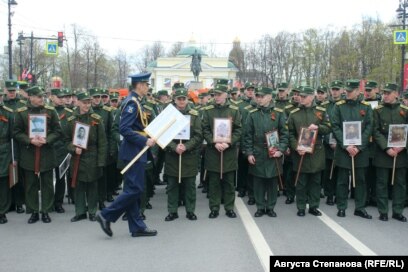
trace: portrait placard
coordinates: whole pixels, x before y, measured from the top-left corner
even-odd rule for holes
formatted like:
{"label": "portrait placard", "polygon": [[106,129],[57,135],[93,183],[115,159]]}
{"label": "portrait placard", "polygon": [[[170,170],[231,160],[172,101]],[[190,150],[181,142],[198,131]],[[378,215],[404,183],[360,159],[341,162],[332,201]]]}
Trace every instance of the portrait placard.
{"label": "portrait placard", "polygon": [[388,141],[387,146],[388,147],[406,147],[407,139],[408,125],[404,124],[396,124],[394,125],[389,125]]}
{"label": "portrait placard", "polygon": [[174,139],[179,140],[189,140],[190,138],[190,128],[191,116],[189,115],[184,115],[187,120],[188,120],[188,124],[176,135]]}
{"label": "portrait placard", "polygon": [[230,118],[214,118],[214,125],[213,142],[216,143],[231,143],[232,133],[232,122]]}
{"label": "portrait placard", "polygon": [[64,176],[64,175],[68,169],[70,165],[70,162],[72,155],[68,153],[67,155],[61,163],[58,168],[59,172],[59,176],[60,178]]}
{"label": "portrait placard", "polygon": [[84,149],[87,149],[89,136],[90,129],[90,125],[83,123],[79,122],[75,122],[74,132],[73,134],[73,138],[72,142],[74,146]]}
{"label": "portrait placard", "polygon": [[343,122],[343,143],[345,146],[352,145],[361,145],[362,143],[361,128],[361,121],[351,121],[349,122]]}
{"label": "portrait placard", "polygon": [[307,153],[313,153],[316,140],[317,136],[317,130],[307,129],[309,128],[303,127],[302,127],[299,135],[298,142],[297,150],[302,150],[306,152]]}
{"label": "portrait placard", "polygon": [[279,137],[278,132],[277,130],[273,130],[266,133],[265,134],[266,141],[268,149],[271,148],[277,148],[279,144]]}
{"label": "portrait placard", "polygon": [[28,114],[28,126],[29,138],[31,139],[37,137],[47,138],[47,119],[45,114]]}

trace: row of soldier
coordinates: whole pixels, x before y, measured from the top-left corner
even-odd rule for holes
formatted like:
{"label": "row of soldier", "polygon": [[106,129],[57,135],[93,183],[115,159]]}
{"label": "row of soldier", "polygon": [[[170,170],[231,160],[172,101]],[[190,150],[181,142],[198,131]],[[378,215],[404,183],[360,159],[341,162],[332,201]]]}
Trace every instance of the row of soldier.
{"label": "row of soldier", "polygon": [[[175,86],[171,101],[166,91],[159,91],[159,102],[149,98],[144,101],[143,108],[150,122],[168,103],[173,103],[183,113],[191,116],[190,141],[173,141],[164,151],[152,147],[146,170],[146,194],[142,208],[150,206],[147,199],[153,195],[153,183],[158,184],[159,176],[164,163],[164,177],[167,181],[168,215],[164,220],[171,221],[178,218],[177,209],[180,203],[185,204],[188,219],[195,220],[195,179],[201,157],[204,164],[200,172],[200,184],[207,182],[209,195],[210,219],[218,216],[222,200],[228,217],[236,217],[234,210],[235,189],[241,197],[248,193],[248,204],[257,206],[256,216],[268,215],[274,218],[278,184],[285,187],[287,205],[296,201],[299,216],[305,216],[306,201],[309,203],[309,213],[319,215],[320,194],[322,185],[329,205],[337,204],[338,216],[344,217],[347,206],[351,157],[355,158],[356,183],[354,196],[356,204],[354,214],[366,218],[371,218],[364,209],[368,195],[377,202],[381,220],[388,220],[388,197],[389,169],[393,167],[391,158],[399,155],[392,196],[393,200],[393,217],[401,221],[407,221],[402,214],[405,198],[405,187],[406,149],[384,148],[384,143],[376,143],[388,135],[388,124],[406,123],[406,107],[399,104],[396,84],[387,84],[383,90],[384,101],[373,111],[359,93],[359,81],[347,81],[346,86],[340,81],[335,81],[328,87],[319,87],[315,98],[315,90],[307,86],[292,89],[292,98],[288,98],[288,85],[283,83],[278,86],[277,93],[270,88],[256,88],[251,84],[245,85],[245,98],[238,98],[238,89],[227,90],[227,80],[216,80],[212,94],[204,93],[200,94],[200,105],[196,106],[188,102],[188,93],[181,83]],[[12,143],[11,138],[17,141],[16,159],[8,157],[2,163],[2,200],[0,207],[0,223],[7,222],[5,214],[12,202],[8,186],[8,161],[19,161],[21,182],[13,187],[13,201],[18,213],[22,211],[23,198],[20,187],[24,182],[26,209],[31,215],[29,223],[37,222],[41,211],[43,222],[50,222],[49,211],[64,212],[62,205],[65,192],[65,177],[59,177],[57,167],[66,156],[67,151],[80,156],[78,179],[75,190],[70,197],[75,200],[75,216],[70,220],[74,222],[88,218],[94,222],[97,205],[102,209],[106,200],[111,201],[122,180],[117,167],[122,167],[117,159],[117,147],[120,141],[118,130],[119,121],[118,96],[111,97],[112,106],[102,102],[109,94],[104,90],[94,89],[74,95],[69,90],[52,89],[50,99],[53,106],[44,105],[43,90],[37,87],[28,88],[28,97],[24,95],[24,86],[20,84],[21,100],[16,99],[16,82],[6,81],[6,98],[2,107],[4,114],[2,132],[10,131],[2,137],[2,143]],[[46,127],[51,133],[59,133],[60,137],[44,144],[39,141],[30,142],[27,136],[27,114],[45,112],[54,123]],[[342,125],[343,121],[361,121],[363,125],[363,146],[342,146]],[[71,144],[73,127],[76,120],[91,125],[89,148],[85,151]],[[317,143],[313,154],[306,154],[296,146],[300,127],[306,127],[318,132]],[[230,141],[226,143],[214,143],[214,118],[229,118],[232,124]],[[54,152],[42,151],[40,178],[36,178],[33,167],[35,153],[33,147],[37,145],[52,148]],[[265,134],[274,130],[278,131],[279,145],[274,148],[267,148]],[[374,94],[373,100],[381,100],[381,96],[375,93],[377,83],[369,81],[366,86],[367,93]],[[178,180],[179,175],[177,162],[182,154],[183,160],[181,175],[184,190],[180,190]],[[389,108],[398,113],[399,120],[383,113]],[[332,132],[338,144],[329,143],[327,135]],[[377,177],[366,178],[367,166],[372,168],[368,173],[377,173]],[[52,183],[52,173],[56,175],[55,195]],[[41,201],[38,200],[37,187],[41,186]],[[60,157],[53,161],[53,153]],[[72,179],[72,174],[68,174],[68,181]],[[329,90],[331,97],[325,98]],[[11,146],[3,146],[7,149],[11,151]],[[301,157],[303,162],[299,169]]]}

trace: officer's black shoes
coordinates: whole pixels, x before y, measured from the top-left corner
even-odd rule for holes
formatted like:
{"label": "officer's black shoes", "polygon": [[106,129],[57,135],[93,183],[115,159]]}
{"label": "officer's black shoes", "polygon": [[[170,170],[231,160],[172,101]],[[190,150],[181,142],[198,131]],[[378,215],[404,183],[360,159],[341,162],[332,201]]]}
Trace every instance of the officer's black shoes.
{"label": "officer's black shoes", "polygon": [[202,190],[202,193],[205,194],[209,191],[208,190],[205,186]]}
{"label": "officer's black shoes", "polygon": [[0,214],[0,224],[4,224],[8,222],[5,214]]}
{"label": "officer's black shoes", "polygon": [[326,202],[327,205],[332,206],[334,205],[333,196],[328,196]]}
{"label": "officer's black shoes", "polygon": [[298,216],[302,217],[305,216],[305,210],[303,209],[299,209],[297,213],[297,217]]}
{"label": "officer's black shoes", "polygon": [[380,213],[379,219],[382,221],[388,221],[388,215],[384,213]]}
{"label": "officer's black shoes", "polygon": [[152,209],[152,206],[149,201],[148,203],[147,201],[146,205],[146,209]]}
{"label": "officer's black shoes", "polygon": [[165,217],[165,221],[172,221],[178,218],[179,217],[177,213],[171,213],[171,212]]}
{"label": "officer's black shoes", "polygon": [[199,189],[203,188],[203,186],[204,186],[202,182],[200,182],[197,187]]}
{"label": "officer's black shoes", "polygon": [[254,216],[257,217],[262,217],[264,215],[265,211],[263,209],[259,209],[255,212]]}
{"label": "officer's black shoes", "polygon": [[285,204],[290,204],[294,202],[294,199],[291,197],[287,197],[286,202],[285,200]]}
{"label": "officer's black shoes", "polygon": [[141,211],[140,216],[142,220],[146,220],[146,215],[145,217],[144,212],[143,214]]}
{"label": "officer's black shoes", "polygon": [[320,198],[324,198],[325,197],[323,193],[320,193]]}
{"label": "officer's black shoes", "polygon": [[194,221],[192,220],[197,220],[197,216],[192,212],[187,212],[186,217],[188,219]]}
{"label": "officer's black shoes", "polygon": [[230,210],[226,211],[226,213],[227,217],[232,218],[236,218],[237,217],[235,212],[233,210]]}
{"label": "officer's black shoes", "polygon": [[48,213],[42,213],[42,217],[41,218],[44,224],[45,223],[49,223],[51,222],[51,218],[49,217]]}
{"label": "officer's black shoes", "polygon": [[242,190],[238,192],[238,197],[242,197],[241,198],[245,196],[245,194],[246,196],[245,191],[242,191]]}
{"label": "officer's black shoes", "polygon": [[407,222],[407,218],[401,214],[394,214],[393,213],[392,218],[397,220],[401,222]]}
{"label": "officer's black shoes", "polygon": [[72,218],[71,219],[70,221],[73,222],[75,222],[87,219],[87,215],[86,214],[82,214],[80,215],[76,215]]}
{"label": "officer's black shoes", "polygon": [[123,222],[124,221],[127,221],[128,219],[126,212],[122,217]]}
{"label": "officer's black shoes", "polygon": [[96,221],[96,215],[94,214],[89,214],[89,220],[93,222]]}
{"label": "officer's black shoes", "polygon": [[246,203],[249,205],[254,205],[255,203],[255,199],[253,198],[249,198],[248,202]]}
{"label": "officer's black shoes", "polygon": [[110,227],[110,222],[105,219],[99,211],[96,216],[96,220],[100,225],[105,234],[111,237],[113,236],[113,233]]}
{"label": "officer's black shoes", "polygon": [[209,218],[213,219],[218,217],[219,213],[218,211],[214,210],[212,210],[209,215]]}
{"label": "officer's black shoes", "polygon": [[313,215],[316,216],[320,216],[322,215],[320,211],[316,208],[309,208],[309,209],[308,213]]}
{"label": "officer's black shoes", "polygon": [[345,210],[343,209],[339,209],[337,215],[339,217],[345,217],[346,215]]}
{"label": "officer's black shoes", "polygon": [[25,210],[22,205],[17,205],[16,207],[16,211],[19,215],[20,214],[25,212]]}
{"label": "officer's black shoes", "polygon": [[359,216],[366,219],[372,219],[372,216],[370,215],[363,209],[364,210],[356,210],[354,211],[354,215]]}
{"label": "officer's black shoes", "polygon": [[268,209],[267,208],[266,213],[269,217],[277,217],[277,215],[274,211],[273,209]]}
{"label": "officer's black shoes", "polygon": [[32,213],[28,221],[28,224],[32,224],[37,222],[39,219],[39,213],[35,212],[33,213]]}
{"label": "officer's black shoes", "polygon": [[107,202],[113,202],[114,200],[113,196],[110,194],[111,195],[107,195]]}
{"label": "officer's black shoes", "polygon": [[156,230],[152,230],[147,228],[146,229],[137,231],[132,233],[131,236],[133,237],[150,236],[155,236],[157,235],[157,231]]}
{"label": "officer's black shoes", "polygon": [[99,204],[99,210],[103,210],[102,209],[106,208],[106,207],[103,201],[100,201]]}
{"label": "officer's black shoes", "polygon": [[55,205],[54,210],[58,213],[65,213],[65,211],[61,204],[57,204],[59,205]]}

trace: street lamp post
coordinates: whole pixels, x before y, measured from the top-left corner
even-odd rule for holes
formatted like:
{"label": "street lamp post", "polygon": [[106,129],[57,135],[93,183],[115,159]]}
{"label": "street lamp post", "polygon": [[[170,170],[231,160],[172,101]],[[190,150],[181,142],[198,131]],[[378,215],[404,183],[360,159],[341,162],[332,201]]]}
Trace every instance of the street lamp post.
{"label": "street lamp post", "polygon": [[14,0],[8,0],[8,25],[9,35],[8,46],[9,64],[9,79],[12,79],[13,72],[12,69],[12,44],[11,21],[11,6],[13,5],[17,5],[17,2]]}
{"label": "street lamp post", "polygon": [[[398,15],[398,18],[401,19],[402,23],[402,27],[404,31],[406,27],[406,17],[407,19],[406,9],[408,6],[408,0],[400,0],[398,9],[396,11]],[[402,54],[401,61],[401,87],[400,85],[401,94],[404,90],[404,75],[405,57],[406,45],[404,44],[402,44],[401,50]]]}

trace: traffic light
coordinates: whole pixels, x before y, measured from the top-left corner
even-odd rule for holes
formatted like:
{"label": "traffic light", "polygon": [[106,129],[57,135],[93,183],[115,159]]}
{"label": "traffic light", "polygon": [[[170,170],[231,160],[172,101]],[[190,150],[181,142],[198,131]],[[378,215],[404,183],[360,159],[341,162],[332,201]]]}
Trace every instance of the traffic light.
{"label": "traffic light", "polygon": [[63,38],[64,40],[63,32],[58,32],[58,45],[59,47],[63,47]]}

